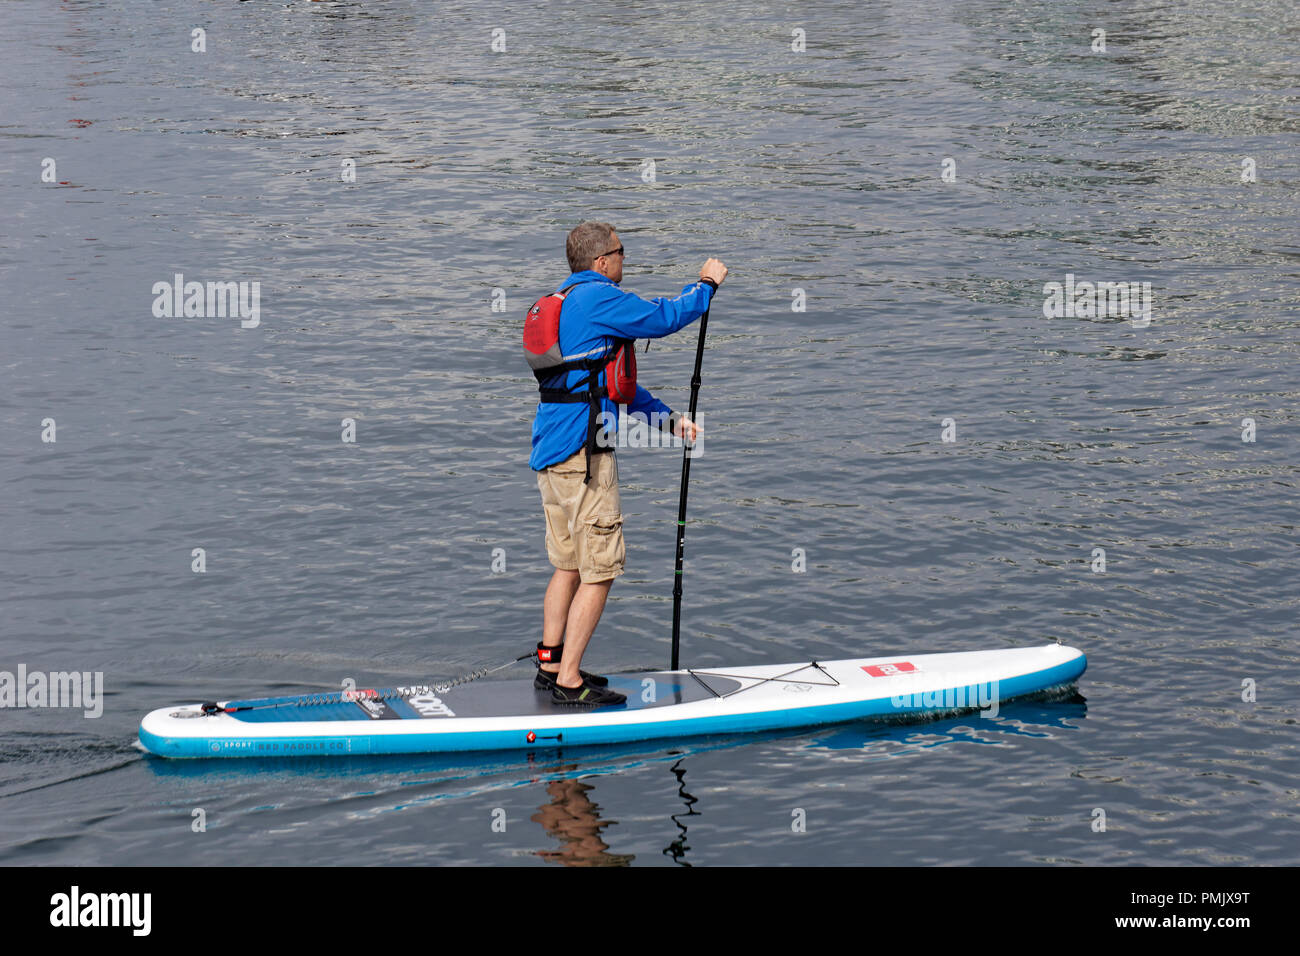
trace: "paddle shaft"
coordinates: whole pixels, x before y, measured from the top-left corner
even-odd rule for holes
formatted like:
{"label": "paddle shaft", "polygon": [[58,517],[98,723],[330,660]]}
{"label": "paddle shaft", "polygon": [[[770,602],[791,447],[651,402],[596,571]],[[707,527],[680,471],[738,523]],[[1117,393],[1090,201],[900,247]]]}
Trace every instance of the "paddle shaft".
{"label": "paddle shaft", "polygon": [[[692,449],[689,444],[684,447],[678,520],[673,596],[674,600],[671,660],[671,670],[677,670],[679,665],[680,630],[685,529],[689,475]],[[693,377],[691,381],[691,393],[688,418],[694,423],[697,408],[708,315],[707,308],[700,319],[699,337]],[[683,438],[687,432],[683,425]]]}

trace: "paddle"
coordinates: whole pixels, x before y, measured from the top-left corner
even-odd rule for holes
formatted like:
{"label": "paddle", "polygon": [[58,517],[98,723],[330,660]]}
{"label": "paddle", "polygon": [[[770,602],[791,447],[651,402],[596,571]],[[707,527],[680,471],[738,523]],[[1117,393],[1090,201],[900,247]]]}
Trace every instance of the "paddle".
{"label": "paddle", "polygon": [[[680,627],[685,525],[688,486],[692,447],[684,442],[677,536],[675,565],[673,625],[671,661],[671,670],[677,670],[679,666]],[[694,372],[691,382],[691,394],[688,417],[693,423],[696,415],[708,314],[707,308],[700,320],[699,337]],[[687,431],[683,428],[683,438]]]}

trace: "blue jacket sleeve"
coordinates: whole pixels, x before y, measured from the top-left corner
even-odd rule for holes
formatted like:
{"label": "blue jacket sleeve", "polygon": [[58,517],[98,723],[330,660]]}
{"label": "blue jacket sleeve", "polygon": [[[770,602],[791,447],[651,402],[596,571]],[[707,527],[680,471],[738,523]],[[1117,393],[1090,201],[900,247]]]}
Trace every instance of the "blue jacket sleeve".
{"label": "blue jacket sleeve", "polygon": [[713,291],[712,287],[701,281],[686,285],[676,298],[670,299],[659,297],[649,301],[611,285],[600,287],[599,298],[593,297],[588,320],[595,331],[615,337],[628,339],[664,337],[679,330],[701,316],[709,307]]}
{"label": "blue jacket sleeve", "polygon": [[665,416],[670,415],[672,410],[665,404],[638,384],[633,401],[628,404],[628,413],[644,413],[648,419],[657,412]]}

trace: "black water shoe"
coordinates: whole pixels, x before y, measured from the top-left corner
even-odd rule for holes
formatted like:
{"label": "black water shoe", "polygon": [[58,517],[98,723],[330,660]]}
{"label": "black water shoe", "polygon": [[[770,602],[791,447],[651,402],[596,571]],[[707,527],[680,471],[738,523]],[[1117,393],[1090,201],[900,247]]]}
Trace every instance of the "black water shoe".
{"label": "black water shoe", "polygon": [[596,706],[621,704],[626,702],[626,695],[604,688],[596,686],[584,681],[578,688],[567,688],[557,683],[553,685],[551,700],[555,703],[579,706]]}
{"label": "black water shoe", "polygon": [[[539,665],[534,683],[535,688],[539,690],[550,690],[555,687],[558,673],[552,673],[542,670]],[[608,685],[608,678],[580,670],[580,674],[585,684],[603,688]]]}

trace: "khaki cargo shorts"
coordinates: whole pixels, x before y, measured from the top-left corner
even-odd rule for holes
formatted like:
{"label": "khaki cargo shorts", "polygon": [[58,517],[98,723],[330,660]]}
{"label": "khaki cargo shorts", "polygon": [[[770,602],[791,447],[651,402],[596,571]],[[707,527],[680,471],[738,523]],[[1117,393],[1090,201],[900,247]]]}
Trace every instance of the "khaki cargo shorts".
{"label": "khaki cargo shorts", "polygon": [[549,560],[558,569],[579,571],[581,583],[598,583],[624,574],[625,554],[616,457],[614,451],[592,455],[592,478],[590,484],[583,483],[586,473],[586,450],[581,449],[571,457],[536,473],[546,519],[546,543]]}

